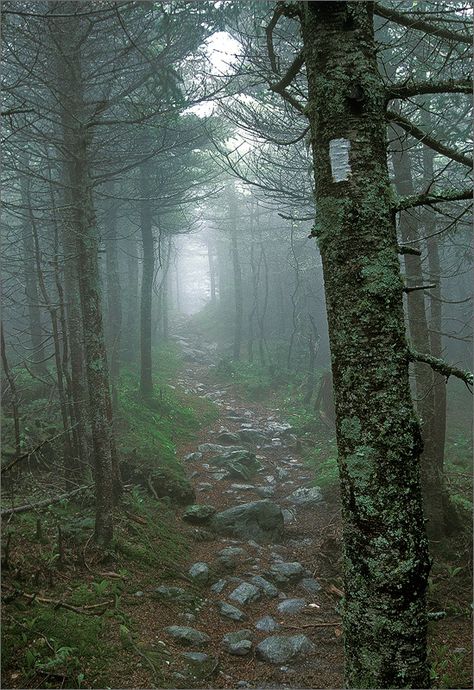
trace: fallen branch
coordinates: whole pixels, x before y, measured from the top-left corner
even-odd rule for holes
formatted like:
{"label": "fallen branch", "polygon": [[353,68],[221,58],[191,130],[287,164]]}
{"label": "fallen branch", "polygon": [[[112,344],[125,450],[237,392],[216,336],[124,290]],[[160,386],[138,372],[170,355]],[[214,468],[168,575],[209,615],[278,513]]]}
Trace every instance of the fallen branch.
{"label": "fallen branch", "polygon": [[415,286],[405,286],[402,290],[406,293],[410,293],[416,291],[430,289],[436,288],[436,284],[432,283],[432,284],[419,285]]}
{"label": "fallen branch", "polygon": [[52,437],[45,439],[39,444],[37,446],[12,460],[9,464],[1,468],[1,475],[8,471],[20,461],[29,458],[38,451],[45,445],[52,442],[70,431],[75,428],[77,424],[74,425]]}
{"label": "fallen branch", "polygon": [[451,375],[463,381],[468,386],[472,386],[474,378],[472,373],[450,365],[446,362],[429,354],[421,353],[410,349],[409,354],[409,360],[413,362],[422,362],[430,365],[433,370],[445,376],[447,381]]}
{"label": "fallen branch", "polygon": [[8,509],[2,510],[0,513],[1,518],[14,514],[24,513],[33,510],[41,510],[46,508],[53,504],[57,503],[63,500],[68,499],[81,492],[92,487],[92,485],[84,485],[70,492],[46,499],[35,503],[31,503]]}
{"label": "fallen branch", "polygon": [[19,597],[23,597],[32,602],[36,602],[50,604],[57,608],[61,608],[85,615],[100,615],[101,611],[98,610],[113,604],[114,600],[108,600],[97,604],[87,605],[80,607],[74,606],[60,600],[57,600],[44,597],[40,597],[36,594],[31,594],[20,591],[13,591],[8,595],[10,600]]}
{"label": "fallen branch", "polygon": [[317,627],[338,627],[341,623],[340,619],[339,621],[327,622],[322,622],[305,624],[295,625],[282,625],[283,628],[294,629],[304,628]]}

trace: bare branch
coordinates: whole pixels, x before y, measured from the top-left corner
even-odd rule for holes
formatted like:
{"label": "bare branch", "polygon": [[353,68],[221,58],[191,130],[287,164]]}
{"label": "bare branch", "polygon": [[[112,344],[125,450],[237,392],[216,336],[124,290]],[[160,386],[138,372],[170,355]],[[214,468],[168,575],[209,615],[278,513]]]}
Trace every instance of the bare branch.
{"label": "bare branch", "polygon": [[414,286],[405,286],[402,290],[406,293],[410,293],[416,291],[430,289],[436,288],[436,284],[432,283],[433,284],[429,284]]}
{"label": "bare branch", "polygon": [[430,365],[432,369],[443,375],[448,379],[450,376],[454,376],[465,382],[467,386],[472,386],[473,382],[473,374],[469,372],[450,365],[446,362],[429,354],[421,353],[410,349],[409,356],[410,361],[422,362]]}
{"label": "bare branch", "polygon": [[418,249],[405,245],[399,245],[398,248],[398,253],[404,255],[408,254],[413,255],[420,256],[422,252]]}
{"label": "bare branch", "polygon": [[271,90],[281,93],[281,89],[286,89],[297,75],[299,72],[305,61],[304,52],[300,51],[301,52],[297,55],[285,74],[279,82],[270,85]]}
{"label": "bare branch", "polygon": [[378,15],[395,22],[410,29],[415,29],[423,32],[427,34],[433,35],[446,40],[471,45],[472,41],[472,37],[461,33],[452,31],[435,25],[428,22],[411,17],[392,9],[387,8],[377,3],[375,3],[374,12]]}
{"label": "bare branch", "polygon": [[406,209],[424,205],[430,205],[438,203],[454,201],[467,200],[472,199],[472,190],[469,186],[469,188],[459,190],[455,189],[437,193],[430,192],[411,196],[401,197],[395,205],[394,210],[398,212]]}
{"label": "bare branch", "polygon": [[391,84],[387,92],[388,99],[403,99],[418,95],[428,94],[449,93],[458,93],[471,94],[473,85],[470,78],[452,79],[444,81],[432,81],[430,80],[410,83],[396,84]]}
{"label": "bare branch", "polygon": [[473,163],[473,158],[441,143],[419,128],[407,119],[393,111],[387,111],[387,118],[390,122],[394,122],[412,136],[420,141],[428,147],[447,157],[468,167],[472,167]]}

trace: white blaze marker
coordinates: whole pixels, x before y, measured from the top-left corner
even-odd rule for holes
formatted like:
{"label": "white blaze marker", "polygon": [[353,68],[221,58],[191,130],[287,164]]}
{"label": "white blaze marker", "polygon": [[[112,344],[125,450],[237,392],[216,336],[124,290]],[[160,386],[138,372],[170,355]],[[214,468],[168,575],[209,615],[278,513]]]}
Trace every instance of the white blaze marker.
{"label": "white blaze marker", "polygon": [[341,138],[332,140],[329,143],[329,153],[331,166],[331,170],[334,182],[346,181],[351,173],[351,169],[349,160],[350,140]]}

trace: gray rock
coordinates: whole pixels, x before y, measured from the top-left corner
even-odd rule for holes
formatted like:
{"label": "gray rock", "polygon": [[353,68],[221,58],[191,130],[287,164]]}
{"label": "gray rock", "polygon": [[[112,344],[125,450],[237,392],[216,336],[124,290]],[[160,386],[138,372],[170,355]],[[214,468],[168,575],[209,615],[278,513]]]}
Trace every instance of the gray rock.
{"label": "gray rock", "polygon": [[252,642],[249,640],[243,640],[234,644],[230,644],[227,650],[230,654],[237,656],[245,656],[249,654],[252,648]]}
{"label": "gray rock", "polygon": [[219,434],[215,439],[221,444],[227,445],[238,444],[241,440],[237,434],[230,432],[226,431]]}
{"label": "gray rock", "polygon": [[285,525],[290,524],[291,524],[296,521],[294,520],[296,519],[294,513],[290,510],[286,509],[282,510],[284,522]]}
{"label": "gray rock", "polygon": [[225,602],[218,602],[219,611],[222,616],[229,619],[237,621],[241,621],[246,619],[246,614],[239,609]]}
{"label": "gray rock", "polygon": [[307,506],[316,505],[322,502],[323,498],[320,487],[300,487],[289,495],[286,500],[294,505],[303,506]]}
{"label": "gray rock", "polygon": [[242,479],[247,482],[254,474],[262,469],[261,465],[254,454],[247,450],[239,450],[228,452],[215,456],[210,459],[210,463],[227,472],[233,478]]}
{"label": "gray rock", "polygon": [[283,481],[289,478],[290,477],[290,473],[287,469],[283,468],[277,468],[276,473],[278,480]]}
{"label": "gray rock", "polygon": [[213,488],[213,486],[211,483],[207,482],[202,482],[197,486],[197,490],[200,491],[207,491]]}
{"label": "gray rock", "polygon": [[188,573],[191,578],[196,584],[203,585],[207,583],[209,579],[209,567],[206,563],[202,562],[197,562],[190,567]]}
{"label": "gray rock", "polygon": [[243,484],[233,483],[230,488],[235,491],[251,491],[255,489],[254,485],[248,484]]}
{"label": "gray rock", "polygon": [[192,524],[204,524],[210,521],[211,517],[216,513],[216,509],[214,506],[203,504],[194,504],[187,507],[182,517],[183,520]]}
{"label": "gray rock", "polygon": [[193,452],[188,454],[182,459],[186,462],[196,462],[202,460],[203,456],[204,455],[200,452]]}
{"label": "gray rock", "polygon": [[210,587],[211,591],[215,593],[220,594],[223,590],[227,584],[227,580],[225,579],[220,579]]}
{"label": "gray rock", "polygon": [[265,436],[263,431],[259,429],[247,428],[245,429],[241,429],[238,433],[241,442],[242,442],[254,445],[260,444],[265,441]]}
{"label": "gray rock", "polygon": [[272,598],[278,597],[279,591],[274,585],[264,578],[258,575],[251,577],[251,583],[255,585],[256,587],[260,589],[265,593],[267,597]]}
{"label": "gray rock", "polygon": [[268,486],[259,486],[255,487],[255,492],[262,498],[269,498],[274,496],[276,492],[276,487],[275,485],[272,485]]}
{"label": "gray rock", "polygon": [[268,632],[273,632],[279,629],[280,627],[279,623],[272,617],[267,615],[259,619],[255,624],[256,629],[261,631]]}
{"label": "gray rock", "polygon": [[315,647],[305,635],[298,635],[290,636],[276,635],[265,639],[257,645],[256,650],[257,657],[269,663],[276,664],[284,664],[296,659],[313,651]]}
{"label": "gray rock", "polygon": [[261,598],[261,591],[255,585],[246,582],[242,582],[238,587],[229,594],[229,599],[237,602],[242,605],[246,605]]}
{"label": "gray rock", "polygon": [[221,453],[225,454],[234,451],[246,451],[242,446],[229,446],[209,443],[205,443],[198,446],[198,451],[202,453]]}
{"label": "gray rock", "polygon": [[278,583],[285,584],[291,582],[296,582],[302,579],[304,576],[305,571],[301,563],[297,562],[276,562],[271,565],[269,572],[269,577]]}
{"label": "gray rock", "polygon": [[164,629],[164,631],[184,646],[200,646],[207,645],[210,641],[211,638],[206,634],[199,631],[193,628],[184,626],[169,626]]}
{"label": "gray rock", "polygon": [[172,586],[166,586],[162,585],[153,590],[153,597],[165,601],[182,601],[191,596],[186,590],[180,587]]}
{"label": "gray rock", "polygon": [[258,542],[278,541],[283,536],[284,523],[281,508],[276,504],[265,500],[243,504],[230,508],[214,515],[211,521],[211,527],[217,533],[240,538],[247,540],[252,539]]}
{"label": "gray rock", "polygon": [[312,578],[303,578],[299,584],[299,587],[311,594],[314,594],[321,590],[321,585],[316,579]]}
{"label": "gray rock", "polygon": [[294,598],[290,599],[287,599],[278,604],[277,609],[280,614],[285,615],[292,615],[297,613],[301,611],[306,605],[306,600],[299,598]]}
{"label": "gray rock", "polygon": [[218,552],[218,556],[222,558],[237,558],[242,557],[247,555],[246,551],[240,547],[231,547],[226,547]]}
{"label": "gray rock", "polygon": [[204,679],[209,677],[213,672],[217,670],[218,662],[216,658],[206,654],[198,652],[186,652],[181,655],[184,662],[186,676],[196,679]]}
{"label": "gray rock", "polygon": [[253,635],[253,631],[246,629],[226,634],[222,640],[222,644],[228,653],[238,656],[245,656],[251,651]]}

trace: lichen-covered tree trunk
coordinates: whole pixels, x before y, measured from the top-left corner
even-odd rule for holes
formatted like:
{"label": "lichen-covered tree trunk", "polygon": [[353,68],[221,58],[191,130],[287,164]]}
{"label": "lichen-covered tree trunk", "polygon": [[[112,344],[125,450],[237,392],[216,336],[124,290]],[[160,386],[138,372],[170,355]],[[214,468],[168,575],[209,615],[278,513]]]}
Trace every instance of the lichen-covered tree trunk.
{"label": "lichen-covered tree trunk", "polygon": [[125,240],[124,247],[126,255],[126,280],[127,284],[126,297],[127,295],[125,322],[125,329],[122,340],[123,346],[123,359],[128,362],[136,360],[138,345],[138,281],[139,275],[137,238],[133,236]]}
{"label": "lichen-covered tree trunk", "polygon": [[140,194],[141,198],[140,219],[143,257],[141,287],[140,316],[140,393],[145,396],[151,395],[153,391],[152,370],[152,295],[154,276],[155,259],[154,254],[154,242],[152,224],[152,216],[150,184],[150,176],[151,172],[148,160],[140,165]]}
{"label": "lichen-covered tree trunk", "polygon": [[316,186],[316,227],[323,264],[334,382],[344,538],[344,596],[343,611],[347,686],[353,688],[427,688],[430,682],[426,655],[426,613],[425,594],[429,566],[420,487],[419,459],[422,449],[421,435],[411,401],[408,379],[408,353],[405,333],[393,201],[388,178],[385,133],[385,93],[376,63],[376,48],[373,35],[372,2],[310,2],[300,6],[309,90],[308,116],[310,122]]}

